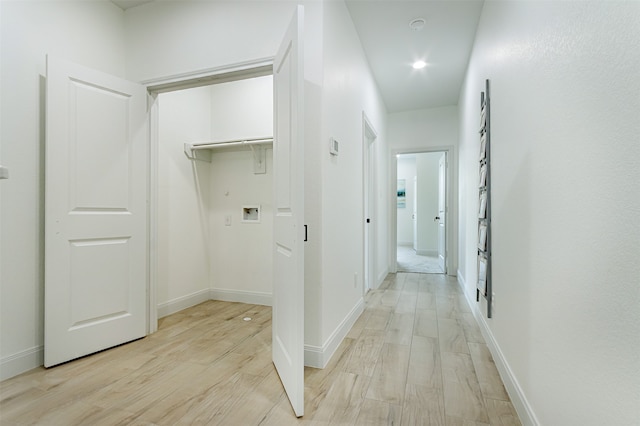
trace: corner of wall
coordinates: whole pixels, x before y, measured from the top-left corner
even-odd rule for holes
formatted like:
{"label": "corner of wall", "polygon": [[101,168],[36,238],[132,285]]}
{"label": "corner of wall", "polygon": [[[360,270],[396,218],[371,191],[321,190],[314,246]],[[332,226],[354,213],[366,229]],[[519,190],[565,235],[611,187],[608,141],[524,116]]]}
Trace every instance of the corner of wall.
{"label": "corner of wall", "polygon": [[305,344],[304,351],[304,362],[305,366],[317,368],[324,368],[328,363],[356,321],[364,311],[364,299],[361,297],[351,311],[331,334],[321,347],[312,345]]}

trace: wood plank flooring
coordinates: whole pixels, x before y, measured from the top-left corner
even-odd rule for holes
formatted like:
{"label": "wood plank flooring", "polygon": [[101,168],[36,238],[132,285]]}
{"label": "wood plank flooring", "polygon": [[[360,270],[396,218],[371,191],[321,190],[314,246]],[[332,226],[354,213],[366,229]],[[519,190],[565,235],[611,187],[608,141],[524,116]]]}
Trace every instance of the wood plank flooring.
{"label": "wood plank flooring", "polygon": [[473,317],[455,279],[441,275],[400,273],[389,275],[381,287],[366,296],[366,308],[325,369],[305,368],[305,417],[295,419],[271,361],[271,311],[270,307],[215,301],[210,301],[161,319],[158,332],[143,339],[49,369],[39,368],[0,383],[0,425],[7,425],[297,425],[375,425],[512,426],[520,423]]}

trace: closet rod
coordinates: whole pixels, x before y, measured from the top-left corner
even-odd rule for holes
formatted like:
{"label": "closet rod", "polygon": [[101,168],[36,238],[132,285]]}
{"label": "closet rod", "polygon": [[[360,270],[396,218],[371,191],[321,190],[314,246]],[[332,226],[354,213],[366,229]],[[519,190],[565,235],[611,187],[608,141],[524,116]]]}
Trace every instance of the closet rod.
{"label": "closet rod", "polygon": [[238,140],[233,140],[217,142],[210,142],[196,143],[190,144],[191,150],[211,149],[234,146],[253,145],[268,144],[273,142],[273,137],[265,137],[263,138],[244,139]]}
{"label": "closet rod", "polygon": [[263,137],[259,138],[243,139],[214,142],[208,142],[184,143],[184,152],[187,157],[192,160],[197,160],[211,162],[211,150],[217,148],[223,148],[248,146],[253,152],[258,171],[255,173],[264,173],[261,171],[264,167],[264,152],[266,148],[263,145],[271,144],[273,141],[273,137]]}

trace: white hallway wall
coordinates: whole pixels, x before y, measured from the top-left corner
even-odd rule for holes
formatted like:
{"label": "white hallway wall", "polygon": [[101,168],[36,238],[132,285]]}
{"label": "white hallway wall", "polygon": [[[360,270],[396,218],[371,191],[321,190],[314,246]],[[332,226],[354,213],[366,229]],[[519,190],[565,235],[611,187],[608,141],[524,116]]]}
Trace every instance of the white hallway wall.
{"label": "white hallway wall", "polygon": [[[349,322],[357,319],[358,309],[363,309],[364,241],[363,176],[363,130],[362,113],[366,114],[378,135],[375,143],[376,157],[375,165],[378,193],[375,202],[376,212],[373,216],[377,234],[377,258],[375,275],[380,283],[388,271],[388,230],[389,226],[388,205],[389,200],[388,167],[388,151],[386,135],[386,110],[376,86],[345,3],[331,1],[324,4],[324,29],[323,33],[324,71],[321,150],[322,178],[322,349],[325,354],[333,351],[341,339],[341,334],[348,332]],[[328,147],[331,136],[340,142],[339,157],[330,156]]]}
{"label": "white hallway wall", "polygon": [[211,168],[209,163],[193,162],[186,157],[183,151],[183,143],[193,141],[205,141],[211,138],[212,103],[210,87],[203,87],[161,94],[158,98],[159,109],[158,152],[158,216],[157,237],[158,263],[156,294],[159,318],[165,316],[194,303],[209,299],[209,268],[211,253],[209,238],[209,190],[211,183]]}
{"label": "white hallway wall", "polygon": [[[273,152],[270,146],[265,152],[266,174],[255,174],[253,168],[253,155],[250,149],[214,151],[211,164],[206,164],[210,169],[211,177],[209,198],[210,254],[211,275],[210,284],[212,298],[271,305],[273,265],[272,245],[273,241],[273,207],[272,203],[273,171]],[[258,137],[273,136],[273,76],[256,78],[211,86],[212,113],[211,118],[211,133],[213,141],[219,141]],[[261,223],[242,223],[242,209],[243,205],[261,205]],[[231,216],[231,226],[225,226],[225,216]]]}
{"label": "white hallway wall", "polygon": [[484,319],[487,306],[475,303],[477,220],[478,103],[486,78],[491,80],[493,273],[493,288],[496,294],[493,318],[483,320],[508,386],[525,424],[558,425],[635,425],[640,417],[640,262],[640,142],[640,81],[637,76],[640,69],[640,2],[499,2],[487,1],[484,6],[460,102],[461,161],[460,166],[460,276],[468,297]]}
{"label": "white hallway wall", "polygon": [[44,209],[44,97],[45,55],[49,54],[123,77],[125,72],[125,46],[123,12],[110,2],[95,2],[1,1],[0,41],[2,98],[1,155],[3,163],[10,171],[10,179],[1,182],[2,206],[0,229],[1,237],[0,282],[0,380],[42,364],[43,326]]}

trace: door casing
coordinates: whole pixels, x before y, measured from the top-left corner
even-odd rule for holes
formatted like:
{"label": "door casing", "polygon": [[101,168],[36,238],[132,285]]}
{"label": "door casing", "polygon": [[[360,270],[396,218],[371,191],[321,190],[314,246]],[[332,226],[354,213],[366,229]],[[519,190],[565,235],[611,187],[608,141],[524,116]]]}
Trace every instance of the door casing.
{"label": "door casing", "polygon": [[149,258],[148,319],[148,334],[157,331],[158,320],[157,297],[158,273],[158,222],[159,200],[159,183],[158,179],[159,167],[159,114],[157,96],[161,93],[234,81],[269,75],[273,75],[273,66],[274,58],[267,58],[250,61],[183,74],[167,76],[141,82],[147,87],[149,103],[149,135],[150,139],[149,152],[149,240],[148,244]]}
{"label": "door casing", "polygon": [[454,194],[454,167],[455,161],[454,156],[455,150],[453,146],[437,146],[421,148],[419,147],[413,148],[399,148],[391,149],[389,160],[390,182],[389,188],[391,188],[390,196],[389,209],[390,224],[389,229],[389,258],[390,272],[397,273],[397,205],[396,201],[397,173],[397,156],[404,154],[412,154],[444,152],[446,157],[446,174],[445,207],[446,211],[445,216],[445,246],[445,268],[446,266],[445,274],[450,275],[456,275],[454,259],[454,251],[456,246],[454,244],[454,210],[455,201]]}

